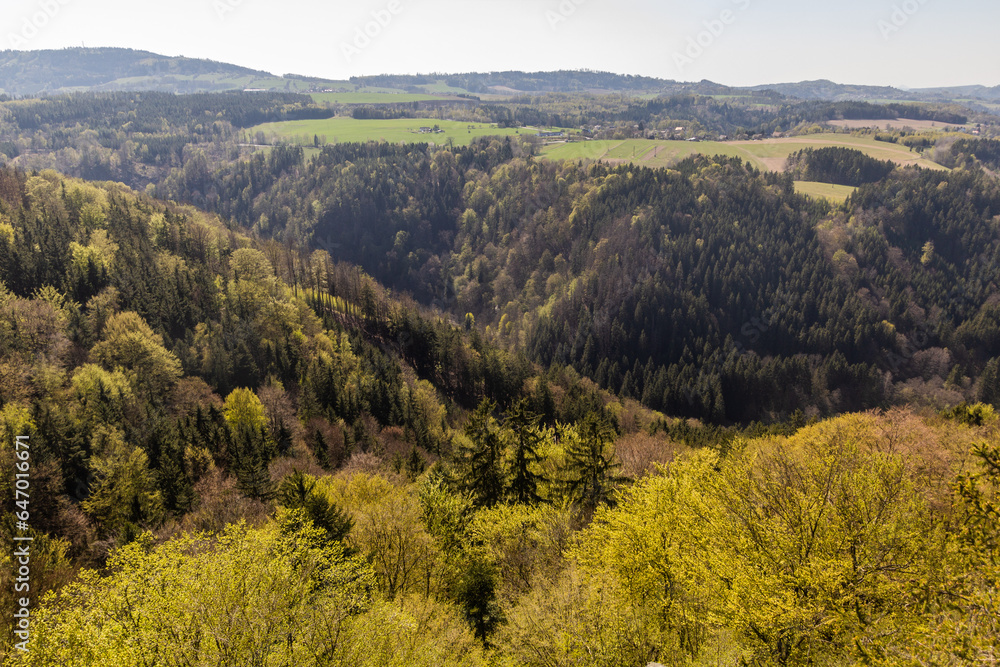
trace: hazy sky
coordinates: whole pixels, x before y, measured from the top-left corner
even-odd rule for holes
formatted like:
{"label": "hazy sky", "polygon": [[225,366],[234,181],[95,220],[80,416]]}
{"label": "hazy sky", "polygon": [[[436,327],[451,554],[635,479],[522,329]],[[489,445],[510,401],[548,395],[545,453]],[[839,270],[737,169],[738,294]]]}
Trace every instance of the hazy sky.
{"label": "hazy sky", "polygon": [[[4,0],[0,25],[0,48],[39,49],[72,46],[121,46],[229,62],[279,74],[294,73],[336,78],[362,74],[485,71],[516,69],[530,71],[585,68],[682,80],[708,79],[725,84],[744,85],[826,78],[839,82],[912,87],[1000,83],[1000,52],[995,31],[1000,22],[1000,2],[993,0],[379,0]],[[367,28],[373,37],[357,35]]]}

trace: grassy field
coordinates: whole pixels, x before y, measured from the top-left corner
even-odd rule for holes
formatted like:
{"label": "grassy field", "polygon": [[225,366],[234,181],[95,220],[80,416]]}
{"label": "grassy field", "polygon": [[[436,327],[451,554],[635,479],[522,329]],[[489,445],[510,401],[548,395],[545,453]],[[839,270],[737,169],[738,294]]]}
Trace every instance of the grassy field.
{"label": "grassy field", "polygon": [[[499,128],[495,125],[430,119],[359,120],[338,117],[324,120],[309,120],[267,123],[250,129],[251,136],[262,131],[269,141],[273,139],[311,145],[314,136],[325,137],[328,143],[383,141],[393,143],[425,143],[445,144],[450,138],[455,145],[468,145],[475,137],[488,136],[502,136],[533,135],[538,131],[531,128]],[[420,127],[432,127],[436,125],[441,129],[443,133],[419,133]]]}
{"label": "grassy field", "polygon": [[900,118],[893,120],[878,119],[856,120],[833,120],[827,122],[832,126],[852,129],[872,127],[883,129],[901,129],[930,130],[948,128],[963,128],[967,126],[924,120],[913,120]]}
{"label": "grassy field", "polygon": [[669,166],[680,160],[695,154],[722,155],[741,158],[750,162],[760,169],[766,168],[762,161],[731,143],[709,142],[663,141],[637,139],[621,141],[596,141],[556,144],[543,149],[543,155],[551,159],[584,159],[605,160],[613,162],[633,162],[653,167]]}
{"label": "grassy field", "polygon": [[421,86],[422,89],[430,93],[448,94],[453,95],[464,93],[469,93],[465,88],[457,88],[449,86],[444,80]]}
{"label": "grassy field", "polygon": [[448,99],[455,99],[446,95],[369,92],[328,93],[312,93],[311,97],[317,102],[321,103],[360,104],[385,104],[402,103]]}
{"label": "grassy field", "polygon": [[693,154],[720,155],[740,158],[763,170],[783,171],[789,155],[803,149],[842,146],[857,149],[877,159],[890,160],[901,165],[914,164],[929,168],[940,169],[945,168],[902,146],[876,141],[870,138],[843,134],[826,133],[805,136],[754,141],[706,142],[639,140],[578,142],[552,145],[543,150],[543,154],[551,159],[589,159],[614,161],[629,161],[653,167],[669,166]]}
{"label": "grassy field", "polygon": [[795,188],[796,192],[817,198],[822,197],[837,203],[843,203],[856,189],[854,187],[807,181],[795,181]]}

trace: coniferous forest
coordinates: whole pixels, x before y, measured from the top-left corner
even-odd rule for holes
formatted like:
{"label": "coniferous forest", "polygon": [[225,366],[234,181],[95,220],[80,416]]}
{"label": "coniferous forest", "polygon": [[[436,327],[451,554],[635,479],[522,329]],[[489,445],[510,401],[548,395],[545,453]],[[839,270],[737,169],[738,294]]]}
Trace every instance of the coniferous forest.
{"label": "coniferous forest", "polygon": [[[113,93],[38,96],[0,102],[0,512],[3,665],[493,665],[991,665],[1000,651],[1000,207],[996,140],[921,135],[940,169],[901,166],[845,146],[798,150],[781,170],[765,171],[740,158],[696,153],[661,169],[626,160],[547,160],[534,137],[483,137],[464,146],[369,141],[260,146],[247,130],[260,122],[361,115],[294,93]],[[686,114],[712,129],[897,116],[905,105],[793,101],[772,92],[772,106],[673,96],[643,102],[573,92],[461,106],[453,111],[505,121],[573,112],[621,130]],[[18,535],[31,537],[30,651],[19,650],[18,619]],[[803,194],[801,180],[852,188],[843,202]],[[921,118],[960,122],[952,105],[921,108]],[[16,481],[30,466],[30,504]],[[404,118],[400,105],[385,104],[379,117]]]}

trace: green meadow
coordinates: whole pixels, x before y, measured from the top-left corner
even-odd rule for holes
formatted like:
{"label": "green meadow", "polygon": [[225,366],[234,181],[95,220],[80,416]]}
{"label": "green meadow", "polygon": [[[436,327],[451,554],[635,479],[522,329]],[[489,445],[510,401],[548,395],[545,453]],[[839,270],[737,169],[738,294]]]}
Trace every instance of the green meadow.
{"label": "green meadow", "polygon": [[[467,145],[475,138],[485,136],[533,136],[538,130],[533,128],[499,128],[494,124],[425,119],[359,120],[351,118],[336,117],[327,119],[267,123],[250,128],[251,136],[262,131],[268,141],[281,141],[311,145],[315,135],[329,143],[380,141],[395,143],[426,143],[445,144],[450,140],[456,145]],[[438,126],[442,133],[420,133],[420,128]]]}
{"label": "green meadow", "polygon": [[855,187],[816,182],[806,181],[795,181],[795,189],[797,193],[807,195],[816,198],[824,198],[836,203],[841,203],[847,200],[856,189]]}
{"label": "green meadow", "polygon": [[758,141],[706,142],[666,141],[642,139],[577,142],[551,145],[543,149],[543,154],[550,159],[586,159],[635,162],[653,167],[669,166],[691,155],[698,154],[738,157],[763,170],[780,171],[785,170],[785,162],[790,155],[803,149],[841,146],[856,149],[876,159],[889,160],[904,166],[913,164],[934,169],[945,168],[903,146],[875,141],[871,138],[838,133],[824,133],[796,137],[767,139]]}

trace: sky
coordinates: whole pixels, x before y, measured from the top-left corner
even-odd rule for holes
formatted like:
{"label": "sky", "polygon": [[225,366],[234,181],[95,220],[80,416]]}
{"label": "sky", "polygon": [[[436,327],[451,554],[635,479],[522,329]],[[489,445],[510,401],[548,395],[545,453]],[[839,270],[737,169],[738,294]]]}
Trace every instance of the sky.
{"label": "sky", "polygon": [[35,50],[85,45],[130,47],[168,55],[207,58],[280,74],[293,73],[341,80],[357,75],[467,72],[471,71],[589,69],[686,81],[708,80],[730,85],[749,85],[827,79],[840,83],[887,85],[906,88],[979,84],[1000,86],[1000,55],[994,29],[1000,22],[1000,2],[993,0],[539,0],[84,0],[5,0],[0,23],[0,49]]}

